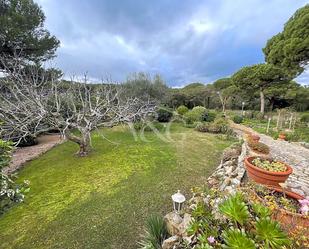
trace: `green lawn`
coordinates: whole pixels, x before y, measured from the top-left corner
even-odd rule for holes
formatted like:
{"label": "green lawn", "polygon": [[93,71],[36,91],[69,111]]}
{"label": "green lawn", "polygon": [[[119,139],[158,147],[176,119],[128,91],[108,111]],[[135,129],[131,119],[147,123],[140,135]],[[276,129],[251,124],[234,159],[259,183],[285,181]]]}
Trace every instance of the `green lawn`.
{"label": "green lawn", "polygon": [[147,216],[153,213],[159,213],[164,214],[171,209],[171,195],[179,188],[190,197],[190,188],[194,186],[202,186],[205,181],[219,161],[222,150],[232,143],[211,134],[199,133],[193,130],[176,125],[172,127],[172,134],[173,142],[164,142],[152,133],[148,132],[146,137],[149,141],[135,140],[130,132],[124,128],[118,127],[108,130],[104,130],[104,134],[112,143],[103,139],[97,133],[93,133],[93,143],[95,150],[89,157],[81,158],[72,156],[77,149],[75,144],[67,142],[53,149],[39,158],[27,164],[19,174],[19,181],[26,179],[31,180],[31,191],[27,196],[25,202],[14,207],[0,218],[0,248],[17,248],[28,249],[51,248],[68,248],[133,249],[137,248],[136,243],[143,228],[143,224]]}

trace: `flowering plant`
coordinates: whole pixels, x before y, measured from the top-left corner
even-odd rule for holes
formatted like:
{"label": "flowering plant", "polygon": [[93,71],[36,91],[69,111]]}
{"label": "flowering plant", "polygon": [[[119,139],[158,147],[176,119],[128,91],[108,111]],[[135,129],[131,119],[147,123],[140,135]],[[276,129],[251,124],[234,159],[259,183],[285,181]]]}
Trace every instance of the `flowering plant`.
{"label": "flowering plant", "polygon": [[26,193],[30,190],[29,186],[30,182],[25,180],[23,183],[19,184],[15,183],[11,177],[3,173],[2,174],[2,169],[7,166],[10,162],[13,148],[11,143],[0,139],[0,215],[6,211],[10,207],[15,203],[22,202]]}
{"label": "flowering plant", "polygon": [[309,199],[307,198],[305,199],[299,200],[300,206],[301,204],[300,211],[301,213],[305,215],[308,215],[309,213]]}

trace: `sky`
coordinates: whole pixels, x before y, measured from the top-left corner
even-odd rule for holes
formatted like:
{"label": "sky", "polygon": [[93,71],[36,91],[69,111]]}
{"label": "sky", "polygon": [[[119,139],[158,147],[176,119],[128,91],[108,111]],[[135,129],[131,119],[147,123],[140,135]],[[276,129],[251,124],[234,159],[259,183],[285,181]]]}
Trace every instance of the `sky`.
{"label": "sky", "polygon": [[[92,81],[99,81],[103,78],[108,77],[116,81],[123,81],[133,72],[146,72],[151,75],[160,74],[170,87],[180,87],[193,82],[211,83],[217,79],[231,75],[244,66],[265,62],[262,50],[268,39],[282,30],[284,24],[297,9],[305,5],[308,1],[296,0],[161,0],[86,0],[82,1],[70,0],[36,0],[46,14],[46,28],[61,41],[61,45],[52,64],[62,69],[66,77],[87,74]],[[309,84],[309,72],[308,70],[297,79],[298,83]]]}

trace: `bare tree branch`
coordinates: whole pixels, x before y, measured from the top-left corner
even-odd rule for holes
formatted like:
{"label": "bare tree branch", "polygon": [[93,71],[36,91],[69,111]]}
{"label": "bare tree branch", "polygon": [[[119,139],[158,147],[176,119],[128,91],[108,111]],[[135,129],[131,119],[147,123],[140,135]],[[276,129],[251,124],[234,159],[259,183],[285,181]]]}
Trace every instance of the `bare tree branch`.
{"label": "bare tree branch", "polygon": [[[27,136],[31,136],[35,137],[41,133],[53,129],[57,129],[70,140],[76,143],[80,146],[79,155],[86,155],[91,149],[91,139],[90,132],[97,127],[111,127],[123,123],[127,123],[142,119],[155,110],[155,104],[150,101],[142,101],[137,98],[126,98],[124,92],[124,87],[110,81],[95,85],[89,84],[86,74],[82,82],[75,81],[73,77],[70,83],[65,83],[56,79],[50,75],[45,75],[46,70],[41,70],[36,67],[29,67],[26,72],[19,63],[18,58],[11,58],[10,68],[5,71],[6,76],[0,80],[0,118],[3,123],[0,130],[0,135],[6,139],[12,139],[18,144],[21,140]],[[80,136],[72,133],[75,130],[79,130]],[[1,61],[0,57],[0,62],[4,64],[7,59]]]}

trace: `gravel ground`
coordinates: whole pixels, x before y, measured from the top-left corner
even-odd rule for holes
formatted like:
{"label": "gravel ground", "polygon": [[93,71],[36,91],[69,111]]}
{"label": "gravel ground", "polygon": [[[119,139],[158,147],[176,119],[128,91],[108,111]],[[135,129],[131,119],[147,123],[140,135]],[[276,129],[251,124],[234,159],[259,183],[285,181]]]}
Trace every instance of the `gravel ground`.
{"label": "gravel ground", "polygon": [[52,135],[44,135],[38,138],[38,143],[37,145],[25,147],[18,148],[17,147],[13,153],[12,160],[9,166],[3,169],[4,174],[10,174],[22,167],[26,162],[34,159],[46,152],[58,144],[62,143],[64,140],[58,134]]}
{"label": "gravel ground", "polygon": [[[288,178],[287,182],[290,188],[295,192],[309,198],[309,150],[302,146],[297,144],[286,142],[288,141],[275,140],[269,136],[263,134],[259,134],[261,138],[260,141],[266,144],[270,147],[270,154],[274,159],[282,161],[287,163],[293,168],[293,172]],[[245,131],[253,132],[253,133],[258,134],[256,131],[253,131],[252,129],[242,125],[235,124],[231,124],[232,126],[238,134],[242,134]]]}
{"label": "gravel ground", "polygon": [[309,150],[299,145],[290,143],[286,141],[275,140],[268,136],[261,134],[260,133],[261,141],[270,147],[270,152],[273,158],[277,160],[280,160],[289,164],[293,169],[293,173],[289,177],[287,181],[289,186],[291,187],[293,191],[302,195],[309,197]]}

